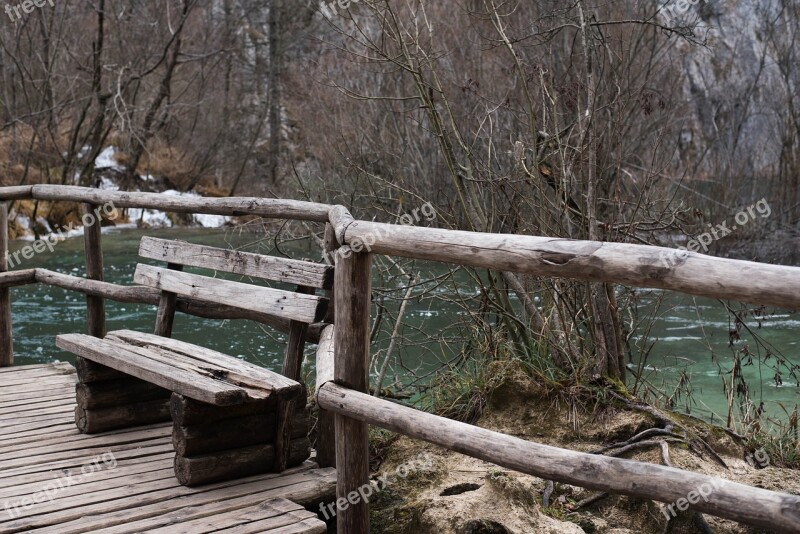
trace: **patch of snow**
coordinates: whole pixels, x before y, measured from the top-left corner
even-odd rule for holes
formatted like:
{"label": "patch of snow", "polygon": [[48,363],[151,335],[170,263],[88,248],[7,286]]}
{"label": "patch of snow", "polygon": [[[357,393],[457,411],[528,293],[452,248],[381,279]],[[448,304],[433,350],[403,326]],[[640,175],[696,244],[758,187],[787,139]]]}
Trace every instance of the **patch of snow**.
{"label": "patch of snow", "polygon": [[[195,214],[193,217],[193,224],[206,228],[219,228],[223,226],[231,220],[231,217],[219,215],[201,214]],[[165,190],[162,194],[175,197],[196,198],[202,197],[199,193],[193,191],[187,192],[182,192],[175,190]]]}
{"label": "patch of snow", "polygon": [[202,227],[207,228],[219,228],[225,225],[231,218],[228,216],[219,215],[199,214],[195,214],[194,219],[195,223]]}
{"label": "patch of snow", "polygon": [[128,217],[131,223],[138,223],[140,221],[152,228],[170,228],[174,225],[165,212],[161,211],[147,209],[143,210],[139,208],[130,208],[128,211]]}
{"label": "patch of snow", "polygon": [[111,168],[117,170],[123,170],[123,167],[118,164],[114,157],[117,149],[113,146],[109,146],[104,149],[98,156],[95,161],[95,168],[99,169],[106,168]]}
{"label": "patch of snow", "polygon": [[103,176],[97,189],[103,190],[112,191],[119,191],[119,187],[114,181],[107,177]]}

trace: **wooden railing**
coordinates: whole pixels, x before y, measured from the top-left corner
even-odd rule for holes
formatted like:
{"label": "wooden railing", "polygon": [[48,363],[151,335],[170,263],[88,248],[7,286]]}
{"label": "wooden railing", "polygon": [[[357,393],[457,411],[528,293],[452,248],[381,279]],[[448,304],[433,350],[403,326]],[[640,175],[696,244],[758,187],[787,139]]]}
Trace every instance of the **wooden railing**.
{"label": "wooden railing", "polygon": [[[679,469],[550,447],[431,415],[368,395],[369,325],[372,254],[394,255],[483,268],[581,280],[674,290],[690,294],[800,309],[800,268],[724,259],[659,247],[512,235],[487,234],[390,225],[355,220],[344,207],[305,202],[256,198],[215,199],[171,197],[156,194],[112,192],[73,187],[43,186],[0,188],[0,236],[7,233],[7,208],[3,202],[16,199],[67,200],[86,204],[86,210],[111,202],[117,207],[136,207],[168,211],[232,215],[256,215],[327,223],[326,241],[337,262],[334,291],[335,325],[316,330],[312,337],[318,341],[316,394],[322,421],[320,461],[334,464],[329,432],[335,432],[335,462],[338,474],[337,497],[345,499],[369,482],[368,423],[516,470],[555,481],[669,503],[684,499],[703,486],[714,488],[709,497],[691,504],[691,509],[782,532],[800,532],[800,497],[747,486]],[[88,228],[85,234],[88,279],[78,278],[40,269],[5,272],[6,238],[0,239],[0,365],[12,364],[9,287],[32,283],[48,284],[85,293],[89,299],[90,334],[104,334],[102,298],[157,304],[158,294],[146,288],[113,285],[103,281],[99,228]],[[235,314],[234,310],[197,301],[179,300],[177,309],[200,316],[249,318],[287,329],[273,318],[253,313]],[[368,532],[368,503],[360,500],[337,513],[338,531],[350,533]],[[335,414],[335,425],[330,425],[330,414]]]}

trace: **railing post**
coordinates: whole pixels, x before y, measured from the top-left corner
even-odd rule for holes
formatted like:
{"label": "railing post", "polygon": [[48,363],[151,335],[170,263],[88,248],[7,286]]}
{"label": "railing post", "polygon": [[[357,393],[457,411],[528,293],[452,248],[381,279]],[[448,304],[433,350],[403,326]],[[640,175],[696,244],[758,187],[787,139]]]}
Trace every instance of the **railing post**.
{"label": "railing post", "polygon": [[[319,408],[315,446],[317,454],[317,462],[320,467],[335,467],[336,463],[335,440],[335,414]],[[324,244],[325,262],[331,265],[335,265],[335,257],[339,246],[335,234],[335,228],[327,222],[325,231]],[[325,291],[330,301],[326,322],[333,323],[335,314],[335,301],[333,289]],[[318,362],[318,373],[319,371],[319,360]]]}
{"label": "railing post", "polygon": [[[368,392],[370,295],[371,291],[371,253],[355,253],[347,246],[343,246],[337,255],[334,287],[336,320],[335,324],[334,345],[335,356],[334,377],[336,383],[359,392]],[[337,414],[335,418],[337,485],[337,532],[351,534],[365,534],[369,532],[369,506],[362,491],[369,483],[369,457],[368,424]]]}
{"label": "railing post", "polygon": [[[93,210],[95,206],[89,203],[83,203],[83,215],[85,246],[86,278],[93,280],[103,281],[103,260],[101,244],[101,222],[100,210]],[[102,297],[87,296],[87,320],[88,334],[95,337],[102,338],[106,335],[106,324],[104,300]]]}
{"label": "railing post", "polygon": [[[6,288],[0,288],[0,367],[8,367],[13,365],[13,349],[10,289]],[[8,268],[7,254],[8,250],[8,204],[4,202],[0,202],[0,273],[7,272]]]}

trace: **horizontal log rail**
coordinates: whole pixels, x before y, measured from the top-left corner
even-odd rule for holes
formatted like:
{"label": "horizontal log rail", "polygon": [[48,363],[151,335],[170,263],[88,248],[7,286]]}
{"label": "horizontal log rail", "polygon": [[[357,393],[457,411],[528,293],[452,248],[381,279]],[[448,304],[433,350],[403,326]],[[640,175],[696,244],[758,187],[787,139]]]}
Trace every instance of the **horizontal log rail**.
{"label": "horizontal log rail", "polygon": [[234,216],[255,215],[270,218],[327,222],[330,206],[325,204],[292,200],[249,197],[228,197],[224,198],[167,196],[159,193],[127,192],[100,190],[75,186],[45,185],[9,187],[0,188],[0,202],[10,200],[30,199],[48,201],[66,201],[86,203],[97,205],[112,204],[118,208],[135,208],[152,209],[180,213],[197,213]]}
{"label": "horizontal log rail", "polygon": [[28,269],[24,270],[3,272],[0,273],[0,288],[7,288],[21,286],[31,284],[36,282],[35,275],[35,269]]}
{"label": "horizontal log rail", "polygon": [[690,507],[694,510],[770,529],[774,532],[800,532],[800,497],[748,486],[723,479],[680,469],[630,460],[573,451],[536,443],[441,417],[348,389],[333,382],[326,382],[317,389],[317,401],[320,408],[414,438],[423,440],[457,452],[537,477],[587,488],[669,503],[673,503],[702,488],[711,488],[707,501],[701,499]]}
{"label": "horizontal log rail", "polygon": [[466,266],[535,275],[598,282],[616,283],[629,286],[671,290],[693,295],[732,300],[761,305],[770,305],[795,310],[800,309],[800,268],[721,258],[687,251],[655,246],[517,235],[481,233],[405,226],[354,220],[344,207],[331,209],[331,222],[335,228],[339,242],[359,250],[367,248],[373,253],[456,264]]}

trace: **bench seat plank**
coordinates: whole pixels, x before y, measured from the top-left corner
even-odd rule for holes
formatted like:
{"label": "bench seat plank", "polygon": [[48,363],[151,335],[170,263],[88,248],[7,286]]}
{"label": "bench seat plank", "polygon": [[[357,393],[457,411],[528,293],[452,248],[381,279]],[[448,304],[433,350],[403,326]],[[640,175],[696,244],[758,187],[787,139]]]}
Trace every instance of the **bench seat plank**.
{"label": "bench seat plank", "polygon": [[323,289],[331,289],[333,285],[333,277],[334,267],[322,264],[206,246],[171,240],[167,240],[150,237],[143,237],[140,244],[139,255],[145,258],[163,261],[168,263],[209,269],[258,278]]}
{"label": "bench seat plank", "polygon": [[220,303],[238,308],[251,310],[306,323],[314,323],[322,320],[327,309],[327,298],[286,291],[238,282],[211,278],[199,275],[155,267],[138,263],[134,278],[135,283],[203,301]]}
{"label": "bench seat plank", "polygon": [[[80,334],[57,335],[56,345],[79,356],[114,369],[201,402],[222,406],[239,404],[269,397],[274,392],[269,382],[263,383],[260,390],[250,384],[246,387],[225,381],[228,375],[218,370],[227,361],[236,359],[221,354],[217,369],[203,363],[204,370],[198,364],[196,372],[186,372],[186,362],[182,358],[178,365],[171,361],[169,355],[155,351],[146,351],[138,347],[113,339],[100,339]],[[297,392],[302,390],[301,385],[296,383]]]}
{"label": "bench seat plank", "polygon": [[272,394],[280,397],[295,395],[299,390],[300,386],[298,382],[270,370],[211,349],[174,339],[130,330],[117,330],[107,334],[106,339],[118,341],[151,350],[156,349],[168,352],[170,357],[184,361],[188,359],[205,369],[216,369],[227,373],[227,381],[243,387],[251,386],[261,388],[268,386],[272,390]]}

